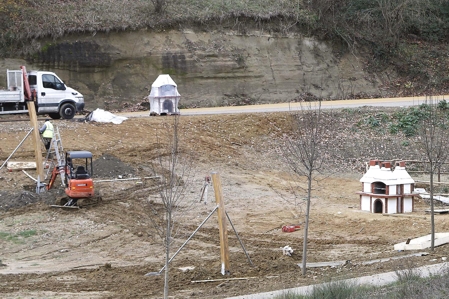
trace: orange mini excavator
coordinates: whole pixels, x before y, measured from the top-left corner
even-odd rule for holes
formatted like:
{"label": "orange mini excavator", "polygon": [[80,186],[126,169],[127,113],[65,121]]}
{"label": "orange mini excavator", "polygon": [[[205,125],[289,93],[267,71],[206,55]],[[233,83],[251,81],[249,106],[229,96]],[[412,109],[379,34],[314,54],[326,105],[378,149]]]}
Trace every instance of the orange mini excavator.
{"label": "orange mini excavator", "polygon": [[47,186],[47,190],[50,190],[53,186],[58,175],[61,175],[61,179],[65,188],[66,196],[57,199],[56,205],[52,205],[52,207],[71,208],[79,208],[79,207],[96,203],[100,198],[95,195],[94,185],[92,180],[93,172],[92,153],[88,151],[69,151],[65,153],[65,162],[61,165],[57,166],[53,169],[50,181]]}

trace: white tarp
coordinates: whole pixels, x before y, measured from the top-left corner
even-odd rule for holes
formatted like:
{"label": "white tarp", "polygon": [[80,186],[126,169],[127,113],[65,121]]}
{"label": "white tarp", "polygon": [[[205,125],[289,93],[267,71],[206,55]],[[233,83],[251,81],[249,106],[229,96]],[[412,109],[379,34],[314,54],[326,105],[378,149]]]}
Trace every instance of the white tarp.
{"label": "white tarp", "polygon": [[[415,192],[419,194],[421,198],[426,199],[430,199],[430,194],[423,188],[417,188],[416,187]],[[446,197],[438,195],[434,195],[432,199],[440,201],[445,204],[449,204],[449,197]]]}
{"label": "white tarp", "polygon": [[117,116],[111,113],[99,108],[90,113],[86,118],[88,121],[103,122],[108,123],[121,124],[124,120],[128,119],[127,117],[119,116]]}

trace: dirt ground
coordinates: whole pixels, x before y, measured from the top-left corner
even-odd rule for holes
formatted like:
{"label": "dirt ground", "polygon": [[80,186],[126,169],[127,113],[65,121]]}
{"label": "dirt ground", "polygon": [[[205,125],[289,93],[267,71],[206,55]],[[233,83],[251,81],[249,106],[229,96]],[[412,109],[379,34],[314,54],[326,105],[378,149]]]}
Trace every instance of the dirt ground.
{"label": "dirt ground", "polygon": [[[184,152],[190,153],[195,167],[182,205],[186,208],[181,215],[176,214],[176,240],[171,249],[172,255],[190,236],[216,207],[213,186],[209,187],[202,201],[201,192],[206,177],[216,171],[220,176],[225,207],[234,227],[228,223],[230,255],[230,275],[221,275],[220,246],[217,216],[213,214],[172,261],[170,271],[170,295],[174,298],[221,298],[313,284],[338,278],[348,278],[441,262],[441,258],[448,255],[448,246],[441,246],[427,256],[399,259],[363,265],[365,261],[406,255],[412,252],[394,252],[393,244],[430,233],[430,216],[424,212],[429,206],[423,199],[416,199],[414,212],[404,217],[390,217],[360,211],[359,197],[356,193],[361,187],[359,180],[363,174],[364,164],[324,178],[313,186],[307,262],[349,261],[344,266],[311,268],[302,277],[299,265],[302,259],[304,208],[302,203],[306,193],[300,189],[296,202],[289,191],[293,181],[276,152],[276,141],[287,122],[284,113],[273,114],[181,116],[180,142]],[[147,272],[158,272],[164,265],[162,242],[152,225],[150,205],[157,206],[160,202],[152,186],[150,167],[162,145],[157,142],[157,136],[164,136],[171,117],[141,117],[129,119],[120,124],[73,121],[54,121],[60,132],[65,150],[88,150],[94,154],[95,186],[102,196],[101,203],[76,210],[55,209],[50,206],[61,191],[58,183],[54,190],[36,195],[33,181],[21,171],[8,172],[5,166],[0,172],[0,286],[0,298],[161,298],[163,294],[163,275],[144,276]],[[26,119],[20,122],[0,122],[0,161],[5,161],[31,128]],[[10,161],[34,161],[34,152],[31,136],[19,148]],[[437,232],[449,231],[448,215],[436,215]],[[282,225],[301,225],[301,229],[290,233],[282,232]],[[292,256],[283,255],[281,248],[288,245],[294,249]],[[136,180],[105,182],[118,178],[141,178]],[[29,170],[30,176],[36,176],[35,171]]]}

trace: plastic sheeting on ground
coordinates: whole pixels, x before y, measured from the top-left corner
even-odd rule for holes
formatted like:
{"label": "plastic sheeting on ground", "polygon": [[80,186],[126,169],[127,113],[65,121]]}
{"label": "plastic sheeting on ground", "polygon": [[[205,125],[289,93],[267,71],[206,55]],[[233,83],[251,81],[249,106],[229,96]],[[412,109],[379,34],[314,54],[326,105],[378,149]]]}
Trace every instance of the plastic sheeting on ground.
{"label": "plastic sheeting on ground", "polygon": [[121,124],[124,120],[128,119],[127,117],[119,116],[117,116],[111,113],[99,108],[97,108],[97,109],[90,113],[85,119],[89,121],[102,122],[118,124]]}
{"label": "plastic sheeting on ground", "polygon": [[[430,194],[423,188],[415,188],[415,192],[419,194],[423,199],[430,199]],[[445,204],[449,204],[449,197],[446,197],[438,195],[434,195],[432,199],[440,201]]]}

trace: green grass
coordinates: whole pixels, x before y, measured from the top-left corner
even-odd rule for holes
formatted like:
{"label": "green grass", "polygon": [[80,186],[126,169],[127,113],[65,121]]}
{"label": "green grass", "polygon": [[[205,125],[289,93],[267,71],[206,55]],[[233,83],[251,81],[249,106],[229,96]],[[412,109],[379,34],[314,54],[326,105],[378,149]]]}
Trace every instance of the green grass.
{"label": "green grass", "polygon": [[19,243],[23,243],[23,240],[30,237],[34,236],[38,233],[37,232],[36,230],[24,230],[26,231],[22,231],[16,234],[9,233],[5,232],[0,232],[0,239],[18,244]]}
{"label": "green grass", "polygon": [[36,230],[24,230],[26,231],[19,232],[17,235],[20,237],[27,238],[33,236],[37,234]]}

